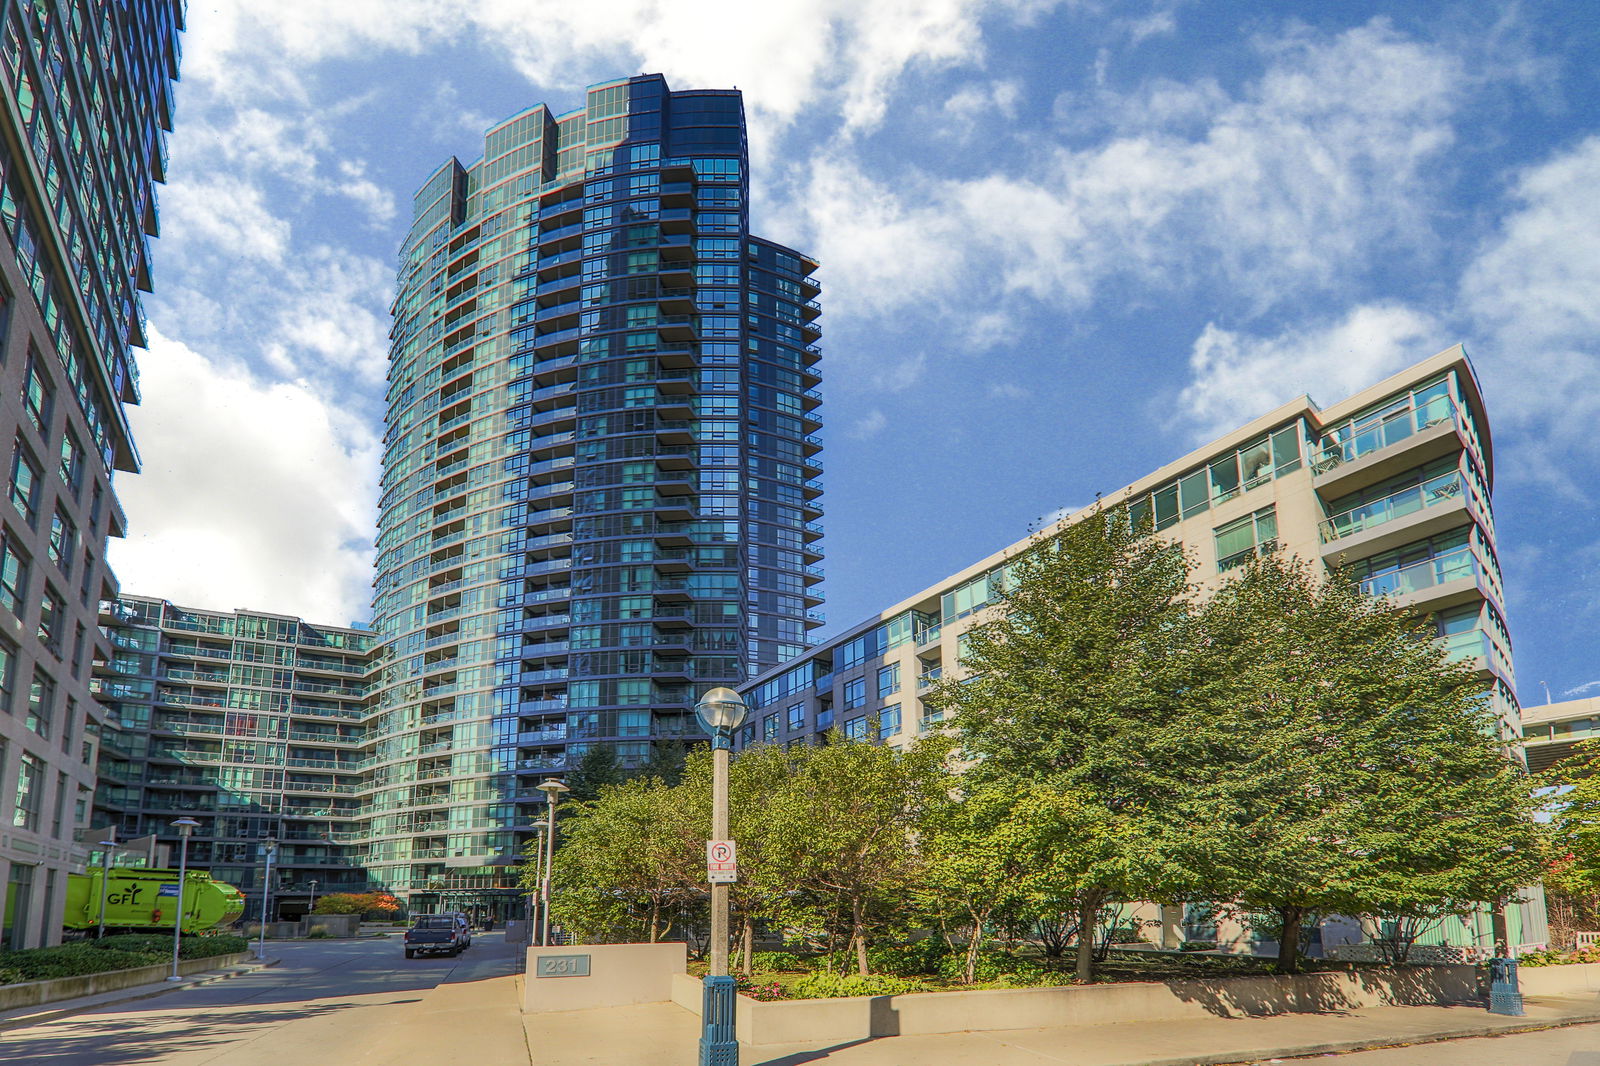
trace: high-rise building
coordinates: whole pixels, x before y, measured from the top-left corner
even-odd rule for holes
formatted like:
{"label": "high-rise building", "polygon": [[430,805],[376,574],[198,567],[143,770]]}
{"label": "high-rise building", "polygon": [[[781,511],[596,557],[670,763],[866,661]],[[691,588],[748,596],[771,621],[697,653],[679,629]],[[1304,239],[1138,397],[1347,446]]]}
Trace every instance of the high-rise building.
{"label": "high-rise building", "polygon": [[542,810],[541,780],[570,771],[593,745],[609,745],[625,767],[645,762],[655,741],[696,735],[692,703],[709,686],[737,683],[804,650],[816,617],[820,529],[814,260],[750,234],[748,165],[741,94],[724,90],[671,92],[660,76],[642,76],[591,87],[581,108],[559,116],[539,104],[487,130],[483,158],[467,166],[451,158],[423,184],[400,256],[392,342],[373,621],[385,644],[376,680],[365,864],[379,879],[424,908],[441,893],[511,893],[518,850]]}
{"label": "high-rise building", "polygon": [[1587,697],[1523,708],[1522,729],[1529,768],[1534,771],[1543,771],[1574,754],[1579,743],[1600,737],[1600,697]]}
{"label": "high-rise building", "polygon": [[[1478,383],[1459,344],[1325,409],[1303,395],[1105,497],[1105,505],[1128,504],[1133,519],[1186,546],[1199,563],[1192,580],[1202,589],[1216,588],[1228,572],[1268,548],[1347,569],[1372,595],[1385,595],[1430,617],[1451,657],[1473,663],[1504,736],[1520,755],[1521,724],[1492,509],[1493,460],[1489,426]],[[744,687],[752,713],[735,744],[821,744],[834,729],[847,739],[903,744],[940,725],[940,713],[923,706],[924,694],[947,672],[957,671],[963,633],[987,617],[1010,563],[1033,542],[1030,537],[1008,546],[753,680]],[[1516,942],[1535,945],[1545,939],[1542,895],[1531,889],[1510,913]],[[1492,946],[1486,914],[1478,927],[1450,926],[1442,935]],[[1055,530],[1096,513],[1091,507],[1061,519]]]}
{"label": "high-rise building", "polygon": [[112,472],[138,469],[123,407],[139,399],[131,346],[144,344],[145,329],[138,291],[150,288],[150,238],[158,231],[154,182],[165,177],[165,132],[170,130],[184,8],[180,0],[126,0],[117,4],[62,0],[54,3],[9,3],[0,8],[0,219],[6,242],[0,257],[0,447],[6,448],[9,504],[0,518],[0,896],[4,900],[0,947],[35,946],[57,940],[68,872],[81,868],[88,853],[73,837],[89,815],[99,711],[89,689],[91,663],[106,656],[97,623],[99,603],[116,599],[116,584],[105,563],[106,537],[122,535],[124,520],[112,491]]}
{"label": "high-rise building", "polygon": [[299,913],[326,892],[366,891],[368,878],[353,860],[354,831],[362,785],[366,680],[374,640],[370,631],[309,623],[296,617],[250,611],[218,612],[184,608],[160,599],[123,595],[105,610],[105,629],[113,651],[95,681],[104,710],[93,825],[114,830],[120,842],[153,837],[175,854],[178,837],[170,822],[184,816],[196,819],[189,861],[245,892],[250,915],[259,913],[265,869],[262,842],[277,840],[271,876],[272,913]]}

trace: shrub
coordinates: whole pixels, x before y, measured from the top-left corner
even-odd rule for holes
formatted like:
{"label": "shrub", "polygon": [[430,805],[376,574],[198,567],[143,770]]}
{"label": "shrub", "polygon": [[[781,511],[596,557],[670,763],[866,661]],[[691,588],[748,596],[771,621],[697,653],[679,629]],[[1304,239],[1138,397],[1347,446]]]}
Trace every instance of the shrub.
{"label": "shrub", "polygon": [[876,975],[863,976],[855,974],[842,976],[830,973],[816,973],[800,979],[792,987],[793,996],[804,999],[861,996],[892,995],[921,991],[924,987],[920,982],[909,979]]}
{"label": "shrub", "polygon": [[755,969],[771,972],[808,972],[814,968],[816,960],[812,957],[785,952],[755,952],[752,961]]}
{"label": "shrub", "polygon": [[[980,983],[995,983],[1000,982],[1019,987],[1046,983],[1056,975],[1037,960],[1015,956],[1002,952],[984,952],[979,955],[975,968],[975,980]],[[959,981],[964,978],[966,961],[964,954],[946,955],[939,961],[936,972],[947,979]]]}
{"label": "shrub", "polygon": [[1521,956],[1519,962],[1522,967],[1539,967],[1591,963],[1600,963],[1600,945],[1594,945],[1581,950],[1570,951],[1550,950],[1530,952]]}
{"label": "shrub", "polygon": [[759,984],[740,977],[736,983],[738,993],[760,1001],[767,1002],[780,1000],[788,998],[785,990],[781,984],[775,981]]}
{"label": "shrub", "polygon": [[318,914],[357,914],[368,920],[394,920],[401,915],[401,905],[397,898],[388,893],[375,892],[371,893],[330,893],[319,898],[311,913]]}
{"label": "shrub", "polygon": [[324,928],[316,928],[311,930],[307,934],[307,939],[323,939],[330,938],[329,932]]}
{"label": "shrub", "polygon": [[73,977],[160,964],[171,956],[149,952],[129,951],[112,948],[97,948],[87,943],[74,944],[0,953],[0,970],[16,975],[11,981],[31,981]]}

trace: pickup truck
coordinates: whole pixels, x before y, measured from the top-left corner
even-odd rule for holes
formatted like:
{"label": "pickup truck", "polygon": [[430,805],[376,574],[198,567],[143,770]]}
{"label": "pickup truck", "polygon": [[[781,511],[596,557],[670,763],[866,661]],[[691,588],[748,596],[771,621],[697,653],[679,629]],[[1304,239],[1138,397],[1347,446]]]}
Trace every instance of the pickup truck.
{"label": "pickup truck", "polygon": [[405,958],[411,959],[420,954],[438,954],[457,955],[464,947],[458,919],[448,915],[430,915],[417,918],[415,923],[404,935]]}

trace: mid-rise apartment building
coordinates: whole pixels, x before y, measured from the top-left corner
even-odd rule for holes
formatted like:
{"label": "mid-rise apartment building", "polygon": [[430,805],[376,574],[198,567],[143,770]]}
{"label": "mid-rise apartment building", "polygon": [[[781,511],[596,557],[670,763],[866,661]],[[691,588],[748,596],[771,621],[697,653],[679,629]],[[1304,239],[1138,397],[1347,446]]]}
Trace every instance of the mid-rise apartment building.
{"label": "mid-rise apartment building", "polygon": [[353,857],[367,757],[363,754],[366,684],[373,644],[371,631],[310,623],[295,617],[251,611],[218,612],[185,608],[160,599],[125,595],[105,605],[102,620],[112,654],[97,670],[94,686],[105,712],[94,801],[94,826],[113,829],[121,842],[153,835],[176,853],[177,835],[169,823],[185,815],[200,821],[190,844],[190,861],[245,893],[250,914],[259,913],[264,879],[263,840],[276,840],[270,885],[273,914],[304,908],[316,893],[368,890],[368,879]]}
{"label": "mid-rise apartment building", "polygon": [[150,239],[159,230],[154,181],[163,180],[184,9],[180,0],[128,0],[115,4],[62,0],[0,3],[0,322],[0,448],[4,448],[8,503],[0,506],[0,946],[37,946],[58,939],[68,873],[82,868],[88,853],[73,838],[89,816],[100,714],[89,687],[91,663],[106,653],[97,624],[98,604],[117,595],[105,561],[107,536],[122,536],[124,521],[112,488],[113,472],[139,468],[123,406],[139,402],[138,377],[130,346],[145,343],[139,292],[150,288]]}
{"label": "mid-rise apartment building", "polygon": [[1522,732],[1529,770],[1542,771],[1573,754],[1577,744],[1600,737],[1600,697],[1588,697],[1524,708],[1522,712]]}
{"label": "mid-rise apartment building", "polygon": [[[1183,544],[1198,559],[1197,584],[1214,589],[1227,573],[1268,547],[1351,570],[1367,592],[1388,596],[1431,617],[1450,655],[1473,663],[1505,737],[1514,741],[1522,732],[1491,502],[1493,466],[1489,425],[1477,380],[1459,344],[1326,409],[1303,395],[1105,497],[1105,505],[1128,504],[1134,519]],[[744,685],[751,712],[737,744],[818,744],[834,729],[848,739],[903,744],[940,725],[940,713],[925,706],[922,697],[944,674],[958,670],[963,634],[986,617],[1009,564],[1033,542],[1019,540]],[[1512,910],[1513,935],[1531,943],[1542,938],[1542,899]],[[1087,509],[1062,519],[1046,533],[1093,513]]]}
{"label": "mid-rise apartment building", "polygon": [[581,107],[560,115],[539,104],[487,130],[482,158],[465,166],[452,157],[421,186],[400,258],[393,327],[373,621],[384,642],[367,751],[372,774],[362,822],[365,865],[378,880],[422,907],[467,891],[514,904],[518,850],[542,811],[541,780],[568,772],[594,744],[610,746],[625,768],[644,763],[654,742],[697,734],[692,707],[699,691],[741,681],[803,651],[816,618],[820,489],[815,261],[751,233],[743,102],[737,90],[673,91],[653,74],[591,86]]}

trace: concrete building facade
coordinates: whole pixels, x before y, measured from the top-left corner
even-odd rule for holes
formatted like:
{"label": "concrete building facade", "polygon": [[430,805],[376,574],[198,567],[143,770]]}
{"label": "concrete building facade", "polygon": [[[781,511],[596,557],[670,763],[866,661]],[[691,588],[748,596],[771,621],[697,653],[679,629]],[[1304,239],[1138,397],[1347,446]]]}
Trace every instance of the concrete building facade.
{"label": "concrete building facade", "polygon": [[[1505,737],[1515,744],[1522,731],[1492,511],[1493,461],[1489,426],[1478,382],[1459,344],[1325,409],[1303,395],[1105,497],[1105,505],[1128,504],[1136,521],[1150,520],[1158,534],[1180,542],[1199,560],[1193,579],[1203,588],[1216,588],[1228,572],[1268,548],[1351,569],[1365,590],[1410,606],[1432,618],[1450,655],[1473,663]],[[1033,542],[1017,541],[744,685],[751,714],[736,743],[816,744],[835,729],[845,738],[906,745],[921,733],[942,727],[939,713],[924,705],[924,695],[943,675],[958,674],[963,634],[987,617],[1008,563]],[[1532,899],[1512,916],[1528,944],[1542,940],[1542,902]],[[1046,535],[1093,512],[1085,508],[1043,531]]]}
{"label": "concrete building facade", "polygon": [[1571,755],[1577,744],[1600,737],[1600,697],[1588,697],[1524,708],[1522,714],[1522,730],[1529,768],[1534,771],[1542,771]]}
{"label": "concrete building facade", "polygon": [[89,854],[74,838],[89,816],[101,714],[90,690],[91,663],[108,655],[97,621],[99,604],[116,598],[116,583],[105,563],[107,537],[123,535],[124,519],[112,489],[113,472],[139,469],[123,406],[140,399],[132,346],[145,344],[139,292],[150,288],[150,239],[159,229],[153,181],[163,180],[184,11],[179,0],[133,0],[113,5],[80,0],[0,4],[0,326],[0,447],[4,448],[8,503],[0,509],[0,947],[32,947],[58,940],[68,873],[81,869]]}

